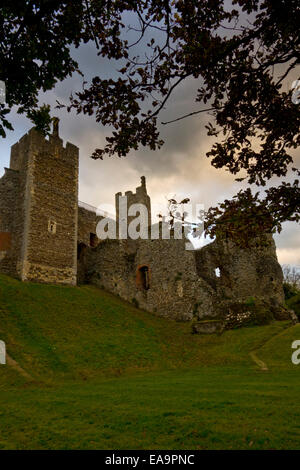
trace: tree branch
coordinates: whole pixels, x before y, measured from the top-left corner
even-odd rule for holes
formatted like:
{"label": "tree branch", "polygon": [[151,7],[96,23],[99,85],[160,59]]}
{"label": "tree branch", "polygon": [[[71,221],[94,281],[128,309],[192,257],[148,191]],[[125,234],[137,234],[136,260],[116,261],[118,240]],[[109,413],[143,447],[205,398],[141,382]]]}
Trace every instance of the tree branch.
{"label": "tree branch", "polygon": [[165,125],[176,122],[180,120],[184,119],[193,115],[197,115],[197,114],[214,110],[218,109],[214,107],[211,108],[209,108],[192,112],[177,118],[176,119],[164,122],[161,122],[162,125]]}

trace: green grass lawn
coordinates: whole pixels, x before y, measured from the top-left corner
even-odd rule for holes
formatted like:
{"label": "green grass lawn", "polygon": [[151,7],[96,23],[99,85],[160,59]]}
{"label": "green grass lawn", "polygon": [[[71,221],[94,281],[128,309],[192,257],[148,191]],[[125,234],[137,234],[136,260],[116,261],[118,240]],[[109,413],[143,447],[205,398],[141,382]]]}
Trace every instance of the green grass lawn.
{"label": "green grass lawn", "polygon": [[[291,363],[291,343],[300,337],[300,325],[292,326],[287,322],[277,322],[269,326],[247,328],[226,332],[222,335],[200,336],[191,334],[190,324],[179,323],[156,317],[140,310],[101,290],[88,286],[74,288],[23,283],[0,275],[0,338],[6,342],[8,354],[33,378],[29,380],[9,365],[0,365],[0,449],[241,449],[300,449],[300,367]],[[269,368],[263,372],[250,356],[251,351]]]}

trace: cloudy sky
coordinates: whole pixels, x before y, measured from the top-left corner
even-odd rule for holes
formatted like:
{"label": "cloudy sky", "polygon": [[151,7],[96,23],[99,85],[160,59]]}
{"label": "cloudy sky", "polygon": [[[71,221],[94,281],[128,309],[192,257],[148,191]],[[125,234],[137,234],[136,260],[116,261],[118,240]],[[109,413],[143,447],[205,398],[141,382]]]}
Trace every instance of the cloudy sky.
{"label": "cloudy sky", "polygon": [[[190,197],[193,204],[204,204],[206,208],[234,195],[242,186],[234,181],[234,176],[223,170],[214,169],[205,155],[213,142],[213,138],[207,138],[204,126],[208,119],[207,115],[201,114],[167,126],[161,126],[161,137],[166,141],[161,150],[155,152],[145,149],[133,152],[125,158],[107,157],[103,160],[92,160],[90,156],[94,149],[102,146],[109,131],[96,123],[93,118],[53,109],[51,114],[60,117],[60,136],[65,140],[73,143],[80,148],[80,168],[79,199],[94,206],[106,204],[114,204],[114,193],[121,191],[134,190],[139,184],[141,175],[146,176],[148,192],[154,204],[165,204],[167,195],[175,195],[179,197]],[[281,234],[275,236],[278,256],[280,263],[287,263],[300,266],[300,232],[299,225],[292,223],[286,223]],[[201,108],[193,100],[198,83],[192,80],[186,82],[177,90],[167,108],[160,116],[161,121],[173,119],[183,114]],[[106,78],[118,68],[116,63],[99,59],[91,45],[86,45],[73,52],[78,61],[87,81],[96,74]],[[10,115],[14,128],[1,143],[0,168],[0,176],[4,167],[9,165],[10,146],[32,127],[31,122],[12,111]],[[68,103],[69,94],[82,88],[82,78],[77,75],[57,85],[53,91],[41,95],[40,102],[55,105],[57,99],[61,102]],[[295,153],[295,164],[299,167],[300,157],[299,151]],[[290,83],[286,83],[285,87],[290,88]]]}

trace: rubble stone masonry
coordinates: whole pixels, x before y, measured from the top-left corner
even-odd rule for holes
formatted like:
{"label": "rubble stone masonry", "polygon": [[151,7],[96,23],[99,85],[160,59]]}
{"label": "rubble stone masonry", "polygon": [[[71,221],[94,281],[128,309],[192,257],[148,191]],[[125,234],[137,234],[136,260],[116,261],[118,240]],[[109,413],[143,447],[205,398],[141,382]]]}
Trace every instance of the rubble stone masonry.
{"label": "rubble stone masonry", "polygon": [[[78,148],[68,142],[65,147],[58,135],[51,135],[47,141],[36,129],[32,129],[11,148],[10,170],[6,170],[5,174],[0,181],[0,187],[3,193],[0,206],[1,232],[10,231],[12,239],[11,248],[2,252],[0,270],[15,275],[23,280],[72,284],[76,285],[77,265],[77,227],[78,205]],[[9,206],[10,216],[5,215]]]}

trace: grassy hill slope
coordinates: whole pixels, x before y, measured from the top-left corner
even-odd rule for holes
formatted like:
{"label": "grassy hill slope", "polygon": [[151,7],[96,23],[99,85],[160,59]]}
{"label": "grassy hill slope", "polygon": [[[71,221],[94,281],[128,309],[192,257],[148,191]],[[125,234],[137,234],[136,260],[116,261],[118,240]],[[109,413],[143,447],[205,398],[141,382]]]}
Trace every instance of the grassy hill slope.
{"label": "grassy hill slope", "polygon": [[[247,328],[226,332],[222,335],[200,336],[191,334],[190,324],[178,323],[146,313],[105,292],[90,286],[76,287],[50,286],[25,283],[0,275],[0,339],[5,341],[9,355],[33,380],[26,378],[15,367],[0,365],[0,448],[170,448],[300,448],[299,403],[300,367],[291,363],[291,342],[300,338],[300,325],[292,326],[287,322],[279,322],[263,327]],[[267,364],[268,370],[264,372],[251,356],[251,352]]]}

